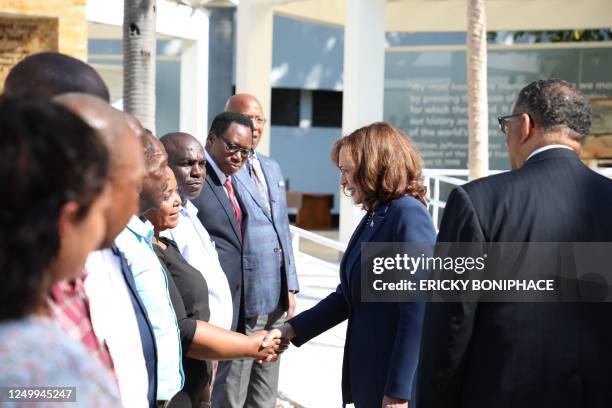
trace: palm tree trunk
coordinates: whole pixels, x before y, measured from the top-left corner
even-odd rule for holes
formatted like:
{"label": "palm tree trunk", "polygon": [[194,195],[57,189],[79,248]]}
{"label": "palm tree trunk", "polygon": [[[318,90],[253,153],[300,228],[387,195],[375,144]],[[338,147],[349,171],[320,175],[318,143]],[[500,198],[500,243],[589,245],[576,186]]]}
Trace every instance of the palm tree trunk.
{"label": "palm tree trunk", "polygon": [[485,0],[468,0],[467,61],[468,102],[469,106],[468,112],[469,118],[468,122],[469,138],[468,144],[469,148],[468,160],[469,178],[471,180],[488,175],[489,166],[488,153],[488,108],[487,85],[487,40],[486,23]]}
{"label": "palm tree trunk", "polygon": [[137,117],[145,127],[155,133],[155,108],[156,104],[155,91],[156,37],[156,0],[124,0],[123,49],[123,108]]}

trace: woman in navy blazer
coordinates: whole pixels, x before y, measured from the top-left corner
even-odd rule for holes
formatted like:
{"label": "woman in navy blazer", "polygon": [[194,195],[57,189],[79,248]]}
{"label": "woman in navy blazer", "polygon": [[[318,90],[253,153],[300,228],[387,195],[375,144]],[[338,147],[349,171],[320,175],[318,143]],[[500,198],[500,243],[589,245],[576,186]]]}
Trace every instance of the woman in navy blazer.
{"label": "woman in navy blazer", "polygon": [[425,204],[426,190],[421,181],[422,160],[407,136],[386,123],[375,123],[362,128],[339,140],[333,146],[332,159],[341,171],[340,182],[345,192],[351,196],[355,204],[362,206],[367,212],[354,232],[340,265],[340,284],[335,291],[312,308],[289,320],[281,330],[297,347],[348,318],[348,324],[344,353],[342,384],[343,404],[354,403],[357,408],[389,407],[407,407],[413,396],[413,386],[419,351],[424,305],[412,302],[394,303],[361,303],[361,244],[367,242],[435,242],[435,229]]}

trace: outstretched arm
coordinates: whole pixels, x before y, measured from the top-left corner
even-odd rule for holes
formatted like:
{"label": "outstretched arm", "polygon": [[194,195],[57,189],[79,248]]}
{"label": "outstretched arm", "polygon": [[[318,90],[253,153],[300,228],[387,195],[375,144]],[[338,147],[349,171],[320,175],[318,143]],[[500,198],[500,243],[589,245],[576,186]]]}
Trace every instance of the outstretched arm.
{"label": "outstretched arm", "polygon": [[299,314],[288,321],[295,333],[295,337],[292,339],[293,345],[300,346],[311,339],[335,326],[348,318],[349,308],[343,292],[342,286],[338,285],[336,291],[332,293],[313,307]]}
{"label": "outstretched arm", "polygon": [[348,317],[348,308],[343,297],[341,285],[338,285],[337,290],[321,301],[317,305],[286,322],[280,328],[271,330],[266,336],[265,341],[268,342],[278,338],[281,342],[275,353],[280,354],[288,348],[289,342],[293,342],[298,347],[314,337],[329,329],[344,320]]}
{"label": "outstretched arm", "polygon": [[196,330],[192,341],[187,353],[187,357],[203,360],[207,359],[226,360],[241,358],[252,358],[263,360],[270,361],[276,357],[276,352],[280,343],[280,339],[268,336],[266,331],[259,331],[247,336],[243,334],[223,329],[206,322],[198,320]]}

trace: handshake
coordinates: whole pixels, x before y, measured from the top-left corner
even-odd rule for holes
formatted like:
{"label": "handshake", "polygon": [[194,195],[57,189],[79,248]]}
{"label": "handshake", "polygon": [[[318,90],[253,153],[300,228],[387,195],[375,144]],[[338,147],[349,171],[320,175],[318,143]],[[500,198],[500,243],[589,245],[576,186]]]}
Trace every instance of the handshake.
{"label": "handshake", "polygon": [[253,357],[259,362],[273,362],[278,360],[279,355],[283,353],[289,346],[290,341],[295,337],[295,333],[292,327],[289,323],[285,323],[279,328],[275,328],[269,331],[263,330],[252,333],[248,336],[253,342],[257,350]]}

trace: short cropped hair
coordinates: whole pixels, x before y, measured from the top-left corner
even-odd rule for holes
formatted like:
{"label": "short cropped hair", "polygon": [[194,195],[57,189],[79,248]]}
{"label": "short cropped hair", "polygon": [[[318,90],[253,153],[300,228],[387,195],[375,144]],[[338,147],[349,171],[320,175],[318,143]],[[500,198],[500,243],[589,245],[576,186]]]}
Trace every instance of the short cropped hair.
{"label": "short cropped hair", "polygon": [[109,91],[103,80],[93,67],[84,62],[70,56],[54,52],[44,52],[28,56],[12,68],[5,81],[4,95],[15,97],[48,100],[60,94],[76,92],[97,96],[109,103],[110,99]]}
{"label": "short cropped hair", "polygon": [[423,184],[422,179],[423,160],[408,136],[395,127],[383,122],[377,122],[367,126],[363,127],[336,141],[332,147],[331,158],[334,164],[338,167],[340,150],[344,147],[348,148],[351,156],[355,163],[355,173],[354,182],[358,185],[364,196],[362,206],[367,210],[374,211],[384,204],[388,204],[397,199],[409,195],[426,204],[426,188]]}
{"label": "short cropped hair", "polygon": [[225,111],[215,116],[211,125],[209,133],[212,133],[216,136],[222,136],[228,129],[232,123],[236,123],[242,125],[251,129],[251,133],[255,131],[252,120],[248,117],[240,113]]}
{"label": "short cropped hair", "polygon": [[4,198],[0,210],[0,269],[2,276],[0,287],[0,320],[19,318],[30,313],[41,304],[43,294],[48,288],[51,279],[45,273],[51,261],[58,255],[60,244],[58,221],[60,211],[65,202],[74,201],[80,203],[79,218],[86,216],[93,202],[104,187],[108,171],[108,152],[94,131],[77,116],[60,106],[49,102],[35,102],[3,97],[0,101],[0,152],[0,196]]}
{"label": "short cropped hair", "polygon": [[155,143],[156,137],[150,129],[144,128],[144,135],[143,140],[145,163],[149,163],[151,159],[159,150],[158,145]]}
{"label": "short cropped hair", "polygon": [[526,86],[519,92],[514,111],[518,113],[530,113],[539,124],[544,132],[561,131],[566,131],[569,137],[582,143],[590,131],[592,118],[591,107],[587,98],[577,89],[566,81],[555,79],[548,79],[535,81]]}

